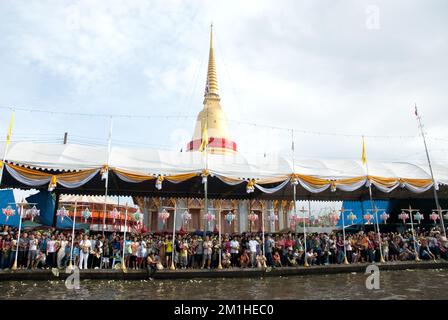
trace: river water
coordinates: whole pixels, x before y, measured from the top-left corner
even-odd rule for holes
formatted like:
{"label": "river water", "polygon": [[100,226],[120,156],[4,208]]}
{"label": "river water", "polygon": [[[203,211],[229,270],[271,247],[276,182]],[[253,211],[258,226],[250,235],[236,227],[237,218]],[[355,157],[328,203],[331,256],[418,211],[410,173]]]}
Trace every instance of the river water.
{"label": "river water", "polygon": [[365,283],[368,276],[361,273],[355,273],[324,275],[316,275],[281,277],[209,279],[185,280],[138,280],[134,281],[100,280],[82,280],[79,289],[67,289],[63,280],[57,281],[10,281],[0,282],[0,299],[118,299],[241,299],[448,299],[448,270],[442,269],[430,270],[381,271],[380,278],[380,290],[367,290]]}

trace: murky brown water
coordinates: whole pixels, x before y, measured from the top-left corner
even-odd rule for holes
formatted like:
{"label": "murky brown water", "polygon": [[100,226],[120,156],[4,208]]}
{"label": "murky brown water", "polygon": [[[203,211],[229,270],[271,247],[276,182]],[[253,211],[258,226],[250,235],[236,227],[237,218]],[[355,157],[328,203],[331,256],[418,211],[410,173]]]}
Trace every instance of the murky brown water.
{"label": "murky brown water", "polygon": [[14,281],[0,282],[0,299],[139,299],[285,299],[448,299],[448,270],[420,270],[382,271],[380,275],[380,290],[368,290],[365,286],[366,275],[359,273],[281,277],[273,277],[246,279],[220,279],[133,281],[83,280],[78,290],[68,290],[63,281]]}

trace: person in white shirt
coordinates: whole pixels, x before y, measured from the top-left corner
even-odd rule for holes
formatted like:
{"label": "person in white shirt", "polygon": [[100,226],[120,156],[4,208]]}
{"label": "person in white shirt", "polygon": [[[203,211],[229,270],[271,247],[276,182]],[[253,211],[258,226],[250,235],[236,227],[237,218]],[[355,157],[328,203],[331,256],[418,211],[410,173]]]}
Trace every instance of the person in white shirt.
{"label": "person in white shirt", "polygon": [[80,241],[80,252],[79,269],[83,270],[83,263],[84,265],[84,269],[87,269],[88,267],[88,259],[91,247],[91,243],[89,239],[88,240],[88,235],[84,235],[84,239]]}
{"label": "person in white shirt", "polygon": [[231,253],[232,266],[235,267],[236,267],[238,262],[238,254],[240,246],[238,241],[236,236],[230,241]]}
{"label": "person in white shirt", "polygon": [[257,267],[256,261],[257,262],[256,257],[257,259],[257,246],[259,245],[258,241],[255,240],[252,236],[249,242],[250,254],[251,265],[253,268]]}
{"label": "person in white shirt", "polygon": [[345,246],[347,255],[347,259],[349,263],[352,263],[352,251],[353,249],[351,244],[352,242],[352,238],[350,235],[345,241]]}
{"label": "person in white shirt", "polygon": [[29,243],[28,260],[27,264],[27,268],[35,269],[33,268],[35,268],[37,253],[37,249],[38,241],[39,240],[35,239],[34,234],[31,234],[30,236]]}
{"label": "person in white shirt", "polygon": [[56,259],[56,242],[54,234],[49,241],[47,243],[47,252],[46,250],[47,265],[51,268],[55,267]]}
{"label": "person in white shirt", "polygon": [[146,265],[145,258],[146,260],[147,252],[147,246],[145,241],[143,240],[141,240],[138,247],[137,254],[137,265],[139,269],[144,269]]}
{"label": "person in white shirt", "polygon": [[314,254],[313,249],[309,249],[307,253],[306,251],[305,258],[309,265],[314,265],[316,261],[317,257],[317,253],[315,253]]}
{"label": "person in white shirt", "polygon": [[68,241],[66,240],[64,235],[60,235],[59,238],[60,247],[57,253],[57,266],[60,270],[61,269],[64,267],[63,264],[63,260],[66,254],[66,247],[68,243]]}

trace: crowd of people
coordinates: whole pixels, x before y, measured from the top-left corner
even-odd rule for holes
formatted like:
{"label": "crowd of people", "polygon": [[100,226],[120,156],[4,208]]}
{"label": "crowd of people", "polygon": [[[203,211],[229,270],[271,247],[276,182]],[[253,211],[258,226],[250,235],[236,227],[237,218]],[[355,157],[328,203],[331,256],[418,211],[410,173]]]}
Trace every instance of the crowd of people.
{"label": "crowd of people", "polygon": [[100,269],[121,268],[124,262],[127,269],[165,269],[173,266],[177,269],[216,269],[220,263],[223,268],[292,267],[302,265],[323,265],[348,263],[379,262],[382,254],[385,261],[402,261],[420,259],[425,260],[448,259],[448,240],[435,228],[428,230],[418,230],[414,238],[411,231],[383,233],[379,237],[377,233],[360,231],[346,235],[345,242],[340,232],[331,233],[307,234],[305,239],[304,234],[287,233],[283,234],[265,234],[264,244],[260,233],[223,234],[221,244],[216,234],[177,234],[174,239],[171,234],[127,234],[125,240],[122,233],[92,233],[76,232],[72,247],[72,232],[51,229],[44,231],[24,231],[18,240],[18,230],[5,226],[0,228],[0,269],[12,269],[17,254],[17,269],[46,269],[55,268],[62,269],[71,263],[82,269]]}

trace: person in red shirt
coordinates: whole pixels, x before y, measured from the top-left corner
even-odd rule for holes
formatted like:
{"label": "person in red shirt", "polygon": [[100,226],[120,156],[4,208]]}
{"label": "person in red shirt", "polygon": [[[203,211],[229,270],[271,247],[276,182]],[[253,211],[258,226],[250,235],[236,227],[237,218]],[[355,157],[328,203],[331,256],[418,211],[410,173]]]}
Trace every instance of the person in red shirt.
{"label": "person in red shirt", "polygon": [[286,265],[287,263],[287,259],[288,251],[291,247],[292,250],[294,246],[294,241],[293,241],[291,233],[287,233],[289,234],[285,237],[283,250],[282,253],[282,261],[283,265]]}
{"label": "person in red shirt", "polygon": [[286,257],[285,248],[285,237],[283,234],[280,239],[276,242],[276,251],[280,253],[280,258],[283,265],[285,264]]}
{"label": "person in red shirt", "polygon": [[285,246],[286,250],[289,250],[289,248],[293,249],[294,245],[295,244],[293,239],[292,238],[291,233],[290,235],[289,233],[287,238],[284,242],[284,248]]}
{"label": "person in red shirt", "polygon": [[375,246],[374,239],[372,234],[370,234],[368,238],[367,257],[368,255],[369,262],[374,263],[375,261]]}

